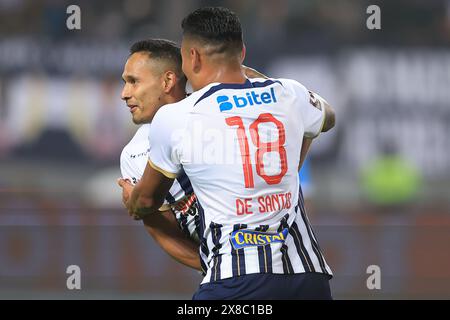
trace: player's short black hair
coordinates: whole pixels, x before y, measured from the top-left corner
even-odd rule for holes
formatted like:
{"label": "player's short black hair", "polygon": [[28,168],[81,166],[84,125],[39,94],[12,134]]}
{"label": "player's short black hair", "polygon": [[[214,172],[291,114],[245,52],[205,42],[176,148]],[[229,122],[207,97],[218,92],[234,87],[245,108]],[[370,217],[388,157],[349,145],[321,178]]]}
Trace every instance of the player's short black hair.
{"label": "player's short black hair", "polygon": [[181,56],[180,47],[174,42],[169,40],[163,39],[146,39],[134,43],[130,48],[130,55],[139,52],[147,52],[152,59],[158,59],[163,60],[167,62],[172,65],[176,73],[177,77],[181,78],[185,77],[182,71],[182,60]]}
{"label": "player's short black hair", "polygon": [[241,24],[237,15],[232,11],[226,8],[220,7],[205,7],[196,10],[184,18],[182,22],[183,36],[190,36],[209,44],[216,45],[219,47],[218,52],[240,53],[243,47],[243,36]]}

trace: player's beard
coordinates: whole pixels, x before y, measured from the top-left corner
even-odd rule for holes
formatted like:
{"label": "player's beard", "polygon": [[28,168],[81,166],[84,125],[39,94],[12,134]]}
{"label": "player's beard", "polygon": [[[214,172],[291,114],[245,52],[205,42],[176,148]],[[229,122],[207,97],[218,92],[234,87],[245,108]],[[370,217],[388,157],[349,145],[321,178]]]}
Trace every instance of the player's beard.
{"label": "player's beard", "polygon": [[143,124],[150,123],[154,116],[156,112],[157,111],[151,111],[154,109],[150,108],[142,108],[138,106],[136,111],[132,113],[132,120],[134,124],[139,125]]}
{"label": "player's beard", "polygon": [[137,125],[145,123],[144,119],[143,118],[142,111],[140,107],[136,107],[138,108],[132,113],[132,119],[133,123]]}

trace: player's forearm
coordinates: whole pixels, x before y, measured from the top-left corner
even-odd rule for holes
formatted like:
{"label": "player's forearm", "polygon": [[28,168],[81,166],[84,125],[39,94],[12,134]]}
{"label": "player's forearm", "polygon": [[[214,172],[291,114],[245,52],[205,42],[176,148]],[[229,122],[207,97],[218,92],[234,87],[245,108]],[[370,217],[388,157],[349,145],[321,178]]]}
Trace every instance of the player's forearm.
{"label": "player's forearm", "polygon": [[332,106],[324,99],[319,96],[322,105],[325,109],[325,117],[324,124],[322,128],[322,132],[326,132],[333,128],[335,125],[335,112]]}
{"label": "player's forearm", "polygon": [[161,212],[144,217],[143,222],[148,232],[161,247],[163,250],[180,263],[190,267],[201,271],[199,252],[199,244],[185,235],[179,228],[176,219],[170,211],[164,211],[166,212]]}
{"label": "player's forearm", "polygon": [[301,151],[300,155],[300,159],[298,169],[299,172],[303,164],[310,147],[311,143],[312,143],[313,139],[304,137],[303,139]]}
{"label": "player's forearm", "polygon": [[163,203],[166,196],[170,188],[173,184],[173,179],[166,176],[153,168],[149,162],[148,162],[141,178],[132,191],[130,202],[131,212],[141,218],[147,215],[157,214],[160,207]]}
{"label": "player's forearm", "polygon": [[156,213],[161,204],[156,202],[153,197],[145,194],[141,182],[138,182],[135,186],[131,194],[130,199],[126,208],[131,212],[141,217],[151,214]]}

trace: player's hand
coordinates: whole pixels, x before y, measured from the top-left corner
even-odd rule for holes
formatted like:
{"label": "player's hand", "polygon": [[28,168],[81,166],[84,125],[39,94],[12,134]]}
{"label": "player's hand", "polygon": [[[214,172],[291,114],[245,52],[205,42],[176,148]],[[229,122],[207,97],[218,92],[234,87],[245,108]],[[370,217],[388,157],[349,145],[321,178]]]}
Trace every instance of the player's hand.
{"label": "player's hand", "polygon": [[129,201],[134,187],[128,179],[119,178],[117,181],[119,186],[122,188],[122,201],[124,205],[127,209],[128,210],[128,214],[135,220],[140,220],[141,218],[139,217],[130,210],[130,205]]}
{"label": "player's hand", "polygon": [[249,78],[268,78],[267,76],[252,68],[248,67],[244,65],[242,65],[243,71],[244,69],[245,75]]}
{"label": "player's hand", "polygon": [[133,185],[131,183],[128,179],[119,178],[117,181],[118,185],[122,188],[122,201],[125,206],[126,206],[128,202],[131,195],[133,189]]}

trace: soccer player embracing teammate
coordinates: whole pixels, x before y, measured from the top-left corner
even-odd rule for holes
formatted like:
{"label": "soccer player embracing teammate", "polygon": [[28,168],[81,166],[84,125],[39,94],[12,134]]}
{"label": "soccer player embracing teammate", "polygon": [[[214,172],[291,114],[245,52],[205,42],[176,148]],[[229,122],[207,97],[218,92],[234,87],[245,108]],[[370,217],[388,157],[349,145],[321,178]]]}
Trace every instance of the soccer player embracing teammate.
{"label": "soccer player embracing teammate", "polygon": [[156,112],[150,128],[148,162],[142,177],[133,189],[124,184],[125,205],[131,214],[144,218],[157,214],[174,181],[182,174],[187,174],[198,201],[200,246],[201,255],[205,258],[206,274],[193,299],[331,299],[329,281],[332,273],[324,258],[305,211],[298,178],[298,167],[300,163],[303,137],[312,138],[334,127],[334,110],[319,96],[309,91],[298,82],[288,79],[247,78],[242,67],[245,51],[240,21],[234,13],[224,8],[201,8],[188,15],[182,22],[183,36],[181,48],[182,68],[194,91],[190,96],[180,101],[163,106]]}

